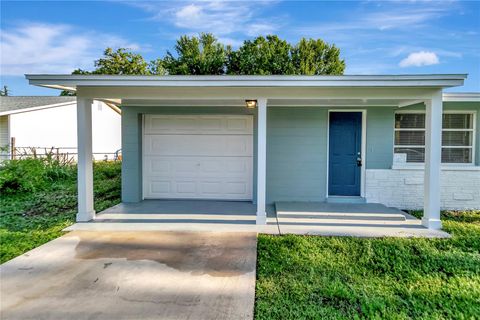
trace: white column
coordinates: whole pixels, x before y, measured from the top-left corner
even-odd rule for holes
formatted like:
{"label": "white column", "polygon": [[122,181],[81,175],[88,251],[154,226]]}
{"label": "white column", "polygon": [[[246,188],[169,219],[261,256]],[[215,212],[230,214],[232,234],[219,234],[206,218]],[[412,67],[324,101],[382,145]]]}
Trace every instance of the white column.
{"label": "white column", "polygon": [[425,102],[426,108],[426,114],[425,118],[426,124],[425,149],[425,164],[424,187],[424,215],[422,220],[422,224],[429,229],[441,229],[440,212],[440,184],[441,162],[442,119],[442,91],[439,91],[432,96],[432,99]]}
{"label": "white column", "polygon": [[77,97],[77,128],[78,150],[78,212],[76,218],[77,222],[83,222],[95,219],[93,187],[93,165],[92,142],[92,106],[93,100],[81,97]]}
{"label": "white column", "polygon": [[257,100],[258,108],[257,149],[257,209],[256,224],[266,224],[266,136],[267,114],[267,99],[261,98]]}

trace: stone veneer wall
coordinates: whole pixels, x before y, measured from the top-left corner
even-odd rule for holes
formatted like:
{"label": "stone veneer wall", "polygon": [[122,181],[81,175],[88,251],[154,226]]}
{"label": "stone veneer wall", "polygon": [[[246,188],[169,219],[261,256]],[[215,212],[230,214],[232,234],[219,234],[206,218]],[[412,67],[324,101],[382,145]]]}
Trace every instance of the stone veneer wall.
{"label": "stone veneer wall", "polygon": [[[386,205],[403,209],[423,209],[423,185],[424,171],[420,169],[405,169],[366,169],[366,200],[370,203],[381,203]],[[441,208],[453,210],[472,209],[480,209],[480,171],[478,167],[474,167],[471,169],[442,169],[441,178]]]}

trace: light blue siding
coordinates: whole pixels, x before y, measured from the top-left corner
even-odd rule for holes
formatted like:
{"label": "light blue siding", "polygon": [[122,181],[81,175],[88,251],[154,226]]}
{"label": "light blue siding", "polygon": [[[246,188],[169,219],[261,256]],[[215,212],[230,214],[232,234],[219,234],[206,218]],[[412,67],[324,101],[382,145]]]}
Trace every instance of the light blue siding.
{"label": "light blue siding", "polygon": [[391,168],[393,157],[394,120],[394,107],[371,107],[367,109],[367,125],[366,132],[367,136],[366,155],[365,164],[367,169],[387,169]]}
{"label": "light blue siding", "polygon": [[327,145],[327,108],[273,107],[268,109],[267,122],[267,204],[276,201],[324,201],[326,191],[327,155],[326,151]]}
{"label": "light blue siding", "polygon": [[[267,116],[267,203],[278,201],[322,201],[326,198],[327,170],[328,107],[270,107]],[[128,106],[122,108],[122,147],[123,151],[122,178],[122,201],[127,202],[136,202],[142,200],[142,142],[142,114],[254,114],[254,151],[257,144],[256,111],[238,107],[136,107]],[[394,119],[395,107],[368,107],[353,110],[367,109],[367,152],[365,163],[367,169],[388,169],[392,167],[394,134]],[[476,164],[480,166],[480,103],[444,103],[445,110],[473,110],[477,112],[476,125]],[[254,156],[254,197],[256,194],[256,150]],[[423,108],[423,106],[413,106],[402,110]]]}

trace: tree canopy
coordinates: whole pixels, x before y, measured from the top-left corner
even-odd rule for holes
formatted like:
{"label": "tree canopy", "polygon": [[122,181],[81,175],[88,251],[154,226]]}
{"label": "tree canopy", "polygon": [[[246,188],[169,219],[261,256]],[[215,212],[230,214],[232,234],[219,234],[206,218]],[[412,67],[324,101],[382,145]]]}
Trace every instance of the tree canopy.
{"label": "tree canopy", "polygon": [[104,50],[104,56],[94,62],[95,69],[91,72],[79,69],[74,70],[72,74],[94,74],[117,75],[146,75],[151,74],[151,69],[149,65],[145,60],[142,55],[129,51],[125,48],[120,48],[114,51],[111,47]]}
{"label": "tree canopy", "polygon": [[[220,75],[224,74],[237,75],[342,75],[345,69],[345,62],[340,56],[340,49],[319,39],[308,39],[302,38],[297,44],[292,44],[275,35],[259,36],[252,40],[246,40],[234,51],[231,46],[222,44],[215,36],[209,33],[202,33],[198,36],[181,36],[176,42],[174,53],[167,51],[164,57],[158,58],[148,62],[142,55],[125,48],[114,50],[110,48],[105,49],[103,56],[94,62],[94,71],[88,71],[77,69],[72,74],[164,75]],[[70,94],[64,91],[62,95]]]}
{"label": "tree canopy", "polygon": [[181,36],[177,41],[175,46],[176,56],[168,51],[163,61],[163,66],[168,74],[179,75],[218,75],[226,73],[226,62],[231,50],[231,46],[225,46],[219,42],[212,34],[203,33],[198,37]]}
{"label": "tree canopy", "polygon": [[295,72],[291,54],[292,48],[291,44],[275,35],[270,35],[266,37],[260,36],[252,41],[247,40],[241,45],[237,51],[233,51],[230,55],[227,67],[229,74],[253,75],[271,75],[294,74]]}
{"label": "tree canopy", "polygon": [[148,62],[140,54],[132,52],[125,48],[114,50],[108,47],[104,52],[104,56],[94,62],[95,69],[90,72],[79,69],[75,70],[73,74],[111,74],[134,75],[163,74],[178,75],[219,75],[223,74],[256,75],[337,75],[343,74],[345,67],[345,62],[340,56],[340,49],[319,39],[308,39],[302,38],[297,44],[291,44],[275,35],[260,36],[252,40],[245,40],[241,46],[236,50],[219,42],[215,36],[209,33],[202,33],[198,36],[181,36],[176,42],[174,53],[167,51],[165,56]]}

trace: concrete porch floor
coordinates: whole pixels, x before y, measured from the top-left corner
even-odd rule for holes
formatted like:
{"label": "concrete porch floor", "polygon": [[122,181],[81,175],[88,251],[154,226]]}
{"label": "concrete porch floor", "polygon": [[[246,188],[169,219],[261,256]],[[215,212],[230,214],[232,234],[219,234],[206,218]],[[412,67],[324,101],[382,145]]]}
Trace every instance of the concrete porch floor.
{"label": "concrete porch floor", "polygon": [[430,230],[422,226],[420,220],[400,210],[375,203],[352,204],[317,202],[278,202],[267,208],[267,225],[256,225],[256,206],[250,202],[234,201],[176,200],[145,200],[138,203],[123,203],[119,204],[99,213],[94,221],[75,224],[65,229],[65,231],[81,230],[86,231],[167,231],[230,232],[253,232],[271,234],[296,234],[330,236],[381,237],[417,237],[440,238],[450,237],[448,233],[438,230]]}

